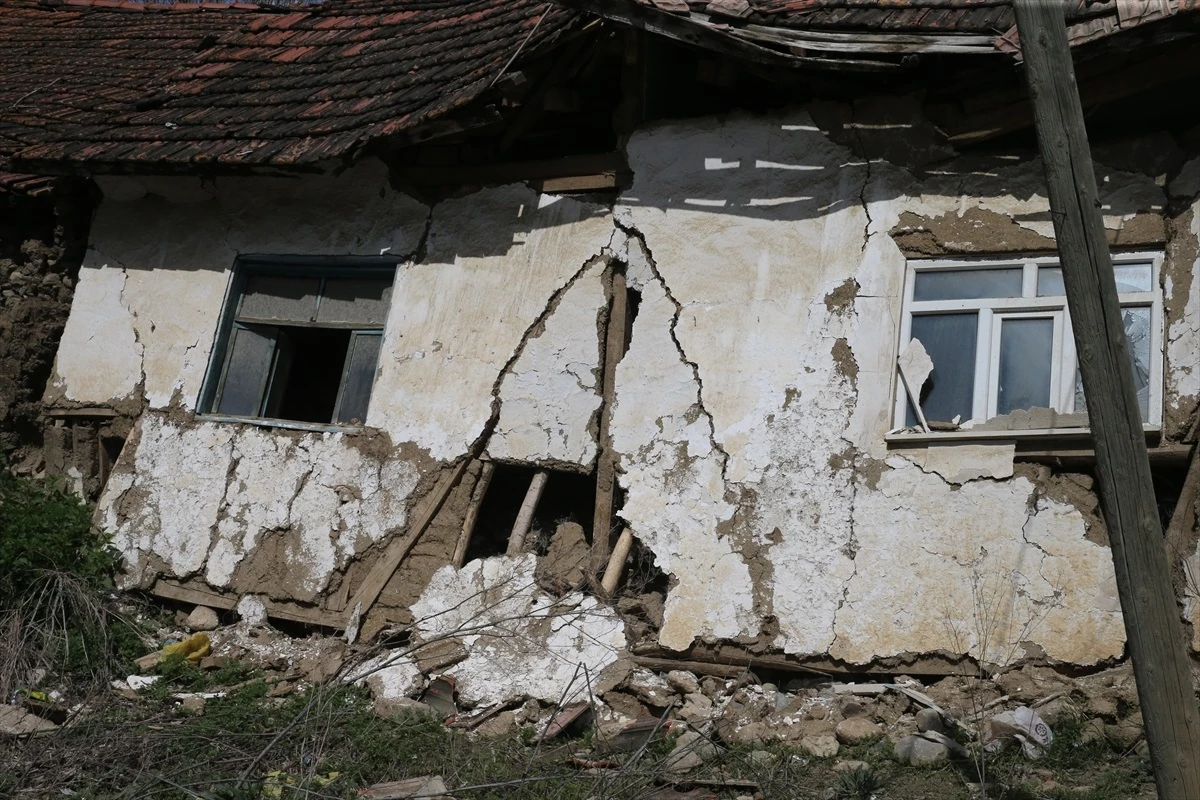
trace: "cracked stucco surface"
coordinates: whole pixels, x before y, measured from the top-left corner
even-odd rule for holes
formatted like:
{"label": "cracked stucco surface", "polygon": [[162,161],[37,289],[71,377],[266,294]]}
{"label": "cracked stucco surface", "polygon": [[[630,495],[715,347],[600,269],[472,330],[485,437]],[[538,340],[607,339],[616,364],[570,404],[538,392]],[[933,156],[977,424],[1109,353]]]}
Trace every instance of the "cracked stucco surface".
{"label": "cracked stucco surface", "polygon": [[[523,186],[505,186],[438,204],[430,228],[426,259],[398,270],[379,371],[367,420],[369,425],[389,431],[395,440],[414,442],[441,460],[458,457],[481,434],[493,414],[498,381],[521,356],[533,330],[547,315],[549,301],[559,295],[571,295],[574,308],[573,282],[585,277],[590,260],[600,255],[612,236],[611,218],[603,207],[539,194]],[[530,361],[554,354],[549,339],[534,346]],[[531,445],[509,441],[510,457],[521,457],[520,450]],[[567,439],[566,447],[577,452],[586,447]],[[542,368],[525,361],[523,370]],[[594,341],[594,321],[586,333]],[[513,387],[521,393],[521,379]]]}
{"label": "cracked stucco surface", "polygon": [[[1037,159],[965,159],[938,165],[922,180],[884,161],[866,161],[828,138],[802,110],[771,117],[732,117],[667,124],[636,132],[627,149],[635,180],[613,208],[538,194],[523,186],[505,186],[425,207],[395,198],[372,207],[353,242],[413,251],[428,223],[424,260],[400,266],[368,423],[442,461],[461,456],[495,423],[487,451],[495,458],[583,465],[593,462],[605,257],[618,259],[641,300],[628,351],[618,367],[611,430],[625,502],[620,515],[670,578],[661,643],[682,650],[696,640],[759,636],[792,654],[827,653],[850,662],[939,650],[1002,662],[1028,651],[1084,665],[1120,656],[1124,640],[1109,551],[1088,539],[1084,514],[1044,496],[1036,481],[1013,475],[1011,445],[887,451],[906,256],[891,235],[904,220],[956,220],[963,250],[1020,232],[1021,241],[1044,241],[1052,229]],[[347,559],[398,526],[417,476],[351,452],[337,437],[247,431],[146,419],[135,453],[114,476],[102,506],[137,563],[135,581],[164,569],[238,591],[247,558],[289,530],[275,557],[291,565],[300,596],[318,592]],[[74,340],[84,351],[59,360],[60,386],[80,387],[73,399],[122,396],[144,378],[146,397],[195,401],[233,250],[221,251],[222,266],[176,273],[148,255],[101,262],[81,278]],[[551,601],[530,586],[509,598],[498,588],[526,581],[523,559],[491,559],[437,572],[414,610],[428,639],[444,635],[465,619],[453,603],[486,595],[533,625],[508,638],[480,635],[455,676],[477,702],[542,691],[555,701],[578,662],[605,663],[619,639],[607,610],[573,594],[561,601],[561,616],[541,613]],[[1183,313],[1167,320],[1168,399],[1200,395],[1200,254],[1164,288]],[[1106,227],[1117,240],[1150,247],[1167,196],[1151,177],[1099,168]],[[156,320],[195,281],[197,319]],[[216,221],[221,238],[247,236],[263,223]],[[113,228],[107,240],[131,251],[129,226]],[[1200,168],[1182,173],[1170,191],[1184,195]],[[189,209],[216,207],[198,183]],[[110,332],[112,348],[86,340],[92,329]],[[534,656],[519,643],[526,636],[553,652]],[[188,220],[204,240],[210,219]],[[318,237],[322,247],[360,247]],[[1193,208],[1188,236],[1200,236]],[[86,362],[96,352],[107,373]],[[547,616],[578,621],[558,628]]]}
{"label": "cracked stucco surface", "polygon": [[80,272],[79,303],[73,303],[46,395],[47,401],[106,404],[135,396],[140,384],[150,408],[166,408],[177,395],[182,406],[193,410],[200,393],[233,262],[238,255],[405,255],[415,250],[424,232],[429,209],[388,187],[386,170],[380,162],[366,161],[338,176],[312,176],[300,179],[232,177],[203,182],[194,178],[98,178],[106,196],[91,227],[89,249]]}

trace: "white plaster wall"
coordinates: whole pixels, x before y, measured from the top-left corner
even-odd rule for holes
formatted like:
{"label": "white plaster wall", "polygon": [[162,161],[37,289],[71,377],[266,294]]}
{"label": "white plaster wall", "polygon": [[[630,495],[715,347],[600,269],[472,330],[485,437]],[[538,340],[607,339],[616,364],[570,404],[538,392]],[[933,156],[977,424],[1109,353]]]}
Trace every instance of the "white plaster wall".
{"label": "white plaster wall", "polygon": [[[519,185],[484,190],[464,198],[446,201],[435,208],[424,261],[399,269],[378,373],[367,424],[389,431],[396,440],[416,443],[438,459],[456,458],[480,435],[493,412],[497,385],[556,296],[582,277],[612,237],[612,223],[605,208],[541,194]],[[584,355],[583,348],[594,347],[594,324],[579,332],[587,341],[565,354],[594,364],[595,356]],[[556,356],[549,340],[535,347],[531,359]],[[518,398],[531,389],[519,379],[511,384]],[[587,447],[568,438],[565,448],[578,454]],[[514,456],[531,444],[509,442]],[[575,309],[576,302],[591,303],[587,296],[573,297],[567,309]],[[544,364],[525,363],[522,370],[545,369]],[[547,410],[548,419],[560,419],[555,410]]]}
{"label": "white plaster wall", "polygon": [[379,161],[365,161],[339,176],[307,176],[300,178],[147,178],[99,177],[105,195],[92,225],[88,250],[47,393],[47,401],[104,404],[135,397],[140,383],[150,408],[164,408],[176,401],[186,410],[196,407],[234,260],[239,255],[406,255],[415,250],[425,229],[429,209],[388,186],[386,168]]}
{"label": "white plaster wall", "polygon": [[[1086,540],[1083,516],[1071,507],[1040,502],[1029,512],[1033,488],[1025,479],[993,480],[956,470],[956,486],[887,451],[905,258],[888,233],[906,210],[927,218],[991,210],[1040,235],[1053,234],[1038,162],[951,163],[921,184],[907,172],[878,161],[868,164],[829,140],[802,111],[770,119],[711,119],[658,126],[635,134],[627,148],[636,179],[614,212],[631,238],[642,239],[659,283],[648,281],[630,352],[619,368],[613,429],[627,501],[621,514],[674,580],[660,642],[680,650],[697,638],[755,634],[768,614],[779,621],[775,644],[793,653],[829,652],[850,662],[939,648],[994,659],[1021,655],[1020,641],[1038,644],[1053,658],[1090,664],[1122,653],[1123,633],[1108,549]],[[1161,213],[1165,194],[1149,177],[1099,169],[1106,225],[1116,232],[1138,213]],[[1004,584],[1012,617],[1033,616],[1037,625],[1006,626],[983,637],[970,631],[971,580]],[[1075,564],[1086,579],[1064,589],[1066,563]],[[990,465],[990,474],[1012,474],[1004,465]],[[851,301],[839,304],[849,281]],[[948,627],[946,610],[959,614]],[[938,453],[953,467],[954,454]]]}
{"label": "white plaster wall", "polygon": [[604,263],[598,261],[566,289],[559,303],[545,322],[544,329],[528,339],[521,354],[502,380],[499,391],[502,405],[498,422],[487,448],[491,458],[521,461],[553,461],[586,467],[591,465],[597,453],[595,434],[589,428],[601,405],[600,384],[602,379],[601,350],[602,335],[597,326],[608,304],[603,283]]}

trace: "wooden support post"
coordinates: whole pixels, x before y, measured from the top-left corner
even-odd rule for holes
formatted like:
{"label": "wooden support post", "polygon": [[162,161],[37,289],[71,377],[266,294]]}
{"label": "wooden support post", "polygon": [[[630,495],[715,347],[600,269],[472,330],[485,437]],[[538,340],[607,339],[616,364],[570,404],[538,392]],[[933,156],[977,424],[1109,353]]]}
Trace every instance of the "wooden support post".
{"label": "wooden support post", "polygon": [[531,526],[534,513],[548,479],[548,472],[540,471],[534,474],[511,532],[506,553],[507,556],[517,556],[526,552],[526,539]]}
{"label": "wooden support post", "polygon": [[1040,151],[1045,169],[1052,217],[1095,447],[1100,499],[1112,550],[1118,591],[1160,800],[1193,800],[1200,797],[1200,720],[1158,515],[1143,430],[1109,251],[1098,201],[1094,172],[1067,38],[1063,4],[1044,0],[1013,0]]}
{"label": "wooden support post", "polygon": [[614,593],[624,570],[625,563],[632,547],[633,537],[630,528],[624,528],[619,538],[606,567],[601,584],[604,594],[610,596]]}
{"label": "wooden support post", "polygon": [[602,404],[599,431],[600,452],[597,461],[597,483],[593,526],[591,573],[598,574],[606,567],[610,553],[610,536],[613,518],[616,456],[611,444],[609,431],[615,390],[615,376],[617,364],[625,353],[627,334],[627,278],[622,272],[614,272],[612,280],[612,304],[607,329],[602,394]]}
{"label": "wooden support post", "polygon": [[1188,552],[1192,544],[1190,533],[1196,523],[1200,490],[1200,445],[1193,448],[1189,466],[1178,498],[1165,534],[1168,557],[1174,581],[1176,596],[1183,596],[1189,589],[1188,583],[1192,583],[1191,591],[1197,591],[1200,587],[1195,585],[1200,579],[1200,575],[1189,574],[1184,565],[1185,560],[1192,554]]}
{"label": "wooden support post", "polygon": [[483,461],[480,475],[473,490],[470,502],[452,560],[452,565],[459,570],[463,565],[468,547],[477,521],[478,515],[495,470],[494,461]]}

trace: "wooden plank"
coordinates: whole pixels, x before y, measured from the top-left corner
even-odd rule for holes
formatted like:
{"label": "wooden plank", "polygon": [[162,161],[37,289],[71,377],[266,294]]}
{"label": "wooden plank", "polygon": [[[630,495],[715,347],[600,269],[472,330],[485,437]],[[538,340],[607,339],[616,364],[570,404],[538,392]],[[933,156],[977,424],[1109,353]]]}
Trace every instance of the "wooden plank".
{"label": "wooden plank", "polygon": [[[1200,495],[1200,452],[1193,452],[1182,487],[1165,534],[1165,539],[1176,596],[1183,597],[1189,580],[1200,581],[1200,575],[1187,575],[1182,563],[1192,554],[1190,550],[1193,545],[1191,534],[1197,518],[1198,502]],[[1193,590],[1200,588],[1193,585]]]}
{"label": "wooden plank", "polygon": [[528,489],[511,532],[506,553],[509,557],[521,555],[526,552],[526,539],[531,526],[534,513],[548,479],[548,471],[538,471],[532,478]]}
{"label": "wooden plank", "polygon": [[465,560],[466,553],[478,519],[478,515],[495,470],[494,461],[483,461],[480,474],[472,493],[470,502],[452,560],[453,566],[457,569],[461,568]]}
{"label": "wooden plank", "polygon": [[[160,578],[150,591],[157,596],[194,605],[200,605],[227,610],[233,610],[237,604],[236,598],[213,591],[180,585]],[[338,630],[342,629],[342,619],[337,615],[317,609],[310,609],[269,600],[262,599],[267,616],[276,619]]]}
{"label": "wooden plank", "polygon": [[546,181],[583,176],[591,176],[629,172],[629,166],[621,153],[597,153],[542,160],[475,165],[431,166],[408,165],[399,168],[400,173],[411,183],[418,186],[509,183],[519,181]]}
{"label": "wooden plank", "polygon": [[591,558],[591,573],[598,574],[604,570],[609,560],[610,542],[613,515],[617,456],[612,447],[610,435],[611,414],[615,395],[615,382],[617,365],[627,350],[628,314],[628,293],[626,275],[615,271],[612,278],[612,303],[607,327],[602,385],[602,401],[599,431],[600,452],[597,459],[597,486],[594,510]]}
{"label": "wooden plank", "polygon": [[1200,725],[1187,650],[1166,555],[1112,265],[1098,198],[1081,103],[1077,89],[1062,4],[1039,0],[1013,0],[1040,151],[1046,175],[1052,216],[1096,453],[1101,505],[1110,539],[1119,596],[1159,798],[1200,798]]}
{"label": "wooden plank", "polygon": [[357,632],[358,622],[363,619],[403,559],[419,539],[443,505],[453,488],[459,483],[470,459],[463,458],[450,470],[444,473],[432,492],[423,499],[414,515],[414,521],[405,537],[394,539],[359,587],[348,605],[349,615],[344,628],[348,632]]}

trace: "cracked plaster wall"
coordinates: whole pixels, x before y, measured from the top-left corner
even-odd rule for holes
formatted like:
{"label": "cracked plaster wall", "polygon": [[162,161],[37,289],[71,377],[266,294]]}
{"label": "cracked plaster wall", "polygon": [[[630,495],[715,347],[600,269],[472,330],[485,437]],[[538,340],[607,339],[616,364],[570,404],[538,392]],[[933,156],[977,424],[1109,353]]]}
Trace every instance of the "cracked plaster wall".
{"label": "cracked plaster wall", "polygon": [[[798,655],[826,653],[851,662],[940,650],[1002,661],[1023,655],[1023,642],[1053,659],[1088,664],[1122,655],[1124,639],[1109,550],[1086,536],[1089,524],[1078,508],[1042,497],[1042,488],[999,463],[1006,453],[988,454],[989,470],[965,470],[980,452],[939,453],[938,466],[919,449],[912,460],[888,452],[883,436],[889,428],[906,255],[889,232],[929,220],[951,222],[961,237],[948,250],[980,253],[1054,246],[1040,163],[1036,158],[959,159],[921,176],[880,160],[867,161],[832,140],[802,110],[771,118],[736,117],[665,124],[636,133],[627,146],[635,183],[618,200],[615,216],[651,266],[629,353],[619,367],[612,430],[627,498],[622,515],[672,578],[660,643],[681,650],[698,638],[757,637]],[[1161,248],[1166,195],[1152,177],[1097,167],[1106,227],[1116,243]],[[1168,394],[1185,394],[1193,352],[1168,351]],[[1167,341],[1193,336],[1194,312],[1169,322]],[[975,621],[997,616],[986,632]]]}

